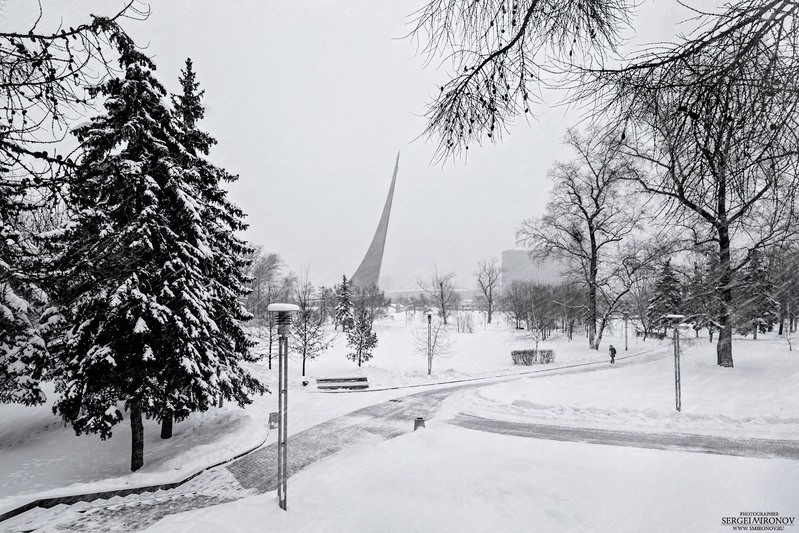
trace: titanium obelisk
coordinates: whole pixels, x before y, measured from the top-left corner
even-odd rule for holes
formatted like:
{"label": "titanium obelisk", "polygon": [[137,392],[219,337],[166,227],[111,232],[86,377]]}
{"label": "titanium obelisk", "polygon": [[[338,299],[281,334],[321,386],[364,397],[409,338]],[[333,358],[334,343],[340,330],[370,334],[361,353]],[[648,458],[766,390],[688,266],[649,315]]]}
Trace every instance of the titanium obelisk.
{"label": "titanium obelisk", "polygon": [[388,194],[380,220],[372,241],[360,265],[350,280],[353,286],[369,287],[378,285],[388,226],[396,180],[398,172],[399,152],[398,153]]}

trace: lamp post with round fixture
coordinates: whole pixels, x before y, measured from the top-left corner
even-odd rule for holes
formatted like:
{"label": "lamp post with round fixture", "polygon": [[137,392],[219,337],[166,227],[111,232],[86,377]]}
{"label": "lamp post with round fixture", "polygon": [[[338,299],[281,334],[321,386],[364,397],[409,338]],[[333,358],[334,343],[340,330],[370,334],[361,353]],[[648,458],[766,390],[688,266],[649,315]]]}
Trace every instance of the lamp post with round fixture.
{"label": "lamp post with round fixture", "polygon": [[432,348],[431,339],[432,321],[432,317],[433,311],[428,308],[424,312],[427,317],[428,330],[427,347],[428,369],[428,375],[431,375],[432,367]]}
{"label": "lamp post with round fixture", "polygon": [[679,413],[681,410],[681,386],[680,363],[679,327],[679,324],[685,315],[673,314],[671,315],[665,315],[664,319],[671,321],[673,329],[674,364],[675,374],[675,387],[676,409]]}
{"label": "lamp post with round fixture", "polygon": [[279,353],[278,412],[278,496],[280,509],[286,510],[287,469],[287,417],[288,411],[287,407],[288,391],[288,347],[287,330],[291,323],[291,313],[301,310],[296,304],[274,303],[267,306],[267,312],[276,314],[276,321],[278,328]]}

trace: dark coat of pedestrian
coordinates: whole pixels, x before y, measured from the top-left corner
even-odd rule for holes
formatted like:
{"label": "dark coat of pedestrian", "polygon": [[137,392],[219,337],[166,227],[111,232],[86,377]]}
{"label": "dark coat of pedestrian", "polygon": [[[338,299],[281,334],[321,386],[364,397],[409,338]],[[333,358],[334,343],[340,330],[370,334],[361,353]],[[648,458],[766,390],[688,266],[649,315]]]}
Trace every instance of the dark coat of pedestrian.
{"label": "dark coat of pedestrian", "polygon": [[609,345],[610,363],[613,364],[615,363],[616,350],[614,346],[613,345]]}

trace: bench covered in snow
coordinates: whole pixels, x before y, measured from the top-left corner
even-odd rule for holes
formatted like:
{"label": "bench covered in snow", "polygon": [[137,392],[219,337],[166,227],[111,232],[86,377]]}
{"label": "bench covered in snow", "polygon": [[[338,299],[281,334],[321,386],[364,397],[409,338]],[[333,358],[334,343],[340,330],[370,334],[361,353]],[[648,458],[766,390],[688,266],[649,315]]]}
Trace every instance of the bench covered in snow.
{"label": "bench covered in snow", "polygon": [[316,381],[318,390],[334,390],[339,389],[358,390],[369,389],[367,377],[349,377],[347,378],[317,378]]}

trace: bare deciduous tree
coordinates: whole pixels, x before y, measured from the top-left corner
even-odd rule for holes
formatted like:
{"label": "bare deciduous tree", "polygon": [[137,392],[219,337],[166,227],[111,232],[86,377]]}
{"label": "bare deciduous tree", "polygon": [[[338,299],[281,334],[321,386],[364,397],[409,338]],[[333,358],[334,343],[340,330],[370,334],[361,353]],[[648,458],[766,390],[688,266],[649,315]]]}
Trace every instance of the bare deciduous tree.
{"label": "bare deciduous tree", "polygon": [[431,318],[429,325],[426,318],[422,326],[417,327],[411,332],[415,341],[415,348],[418,353],[426,355],[428,364],[427,370],[427,374],[431,376],[433,360],[438,358],[451,352],[454,342],[450,336],[448,328],[440,317]]}
{"label": "bare deciduous tree", "polygon": [[601,333],[611,308],[618,303],[622,281],[637,262],[637,249],[634,253],[623,244],[634,236],[642,216],[642,210],[631,201],[630,188],[625,181],[631,171],[629,159],[620,152],[618,144],[594,132],[584,137],[570,129],[565,141],[576,150],[579,158],[567,163],[556,162],[550,173],[554,186],[546,212],[541,218],[525,220],[517,232],[517,240],[532,248],[535,257],[543,260],[553,255],[563,261],[569,270],[570,276],[581,281],[587,292],[587,322],[591,349],[598,349]]}
{"label": "bare deciduous tree", "polygon": [[425,282],[420,279],[417,283],[429,300],[432,306],[437,308],[438,314],[441,318],[444,325],[447,325],[447,320],[454,308],[460,300],[460,296],[455,291],[454,280],[455,276],[455,272],[443,273],[439,272],[438,268],[434,266],[434,271],[429,282]]}
{"label": "bare deciduous tree", "polygon": [[248,294],[245,300],[245,306],[254,316],[251,327],[252,333],[267,343],[267,352],[268,368],[272,369],[273,349],[274,343],[277,339],[277,327],[276,318],[273,313],[267,313],[267,306],[272,303],[289,301],[294,293],[297,281],[296,277],[293,273],[283,274],[284,263],[279,254],[266,252],[260,247],[256,247],[252,262],[247,273],[252,280],[250,284],[252,292]]}
{"label": "bare deciduous tree", "polygon": [[293,319],[290,334],[290,341],[292,345],[292,349],[300,355],[302,362],[302,376],[306,375],[306,364],[307,360],[316,358],[329,347],[330,343],[325,326],[325,317],[318,306],[314,305],[316,301],[316,290],[306,276],[298,283],[295,295],[295,301],[300,309]]}
{"label": "bare deciduous tree", "polygon": [[487,306],[487,322],[489,325],[492,321],[493,304],[495,297],[495,292],[498,288],[501,274],[501,267],[499,266],[497,258],[490,258],[478,262],[478,269],[476,273],[477,281],[484,296]]}
{"label": "bare deciduous tree", "polygon": [[794,83],[799,73],[799,50],[798,3],[784,0],[755,1],[743,0],[727,6],[721,16],[700,16],[701,31],[689,40],[655,51],[648,51],[635,65],[621,70],[597,72],[585,89],[608,99],[605,109],[627,127],[626,151],[649,163],[653,169],[635,176],[642,189],[667,201],[674,210],[674,220],[694,229],[696,244],[713,243],[718,257],[718,291],[722,304],[717,359],[719,366],[733,367],[732,342],[733,275],[749,261],[750,251],[781,241],[795,230],[795,193],[799,171],[799,99]]}
{"label": "bare deciduous tree", "polygon": [[606,50],[613,49],[633,3],[626,0],[520,0],[512,2],[493,0],[478,2],[467,0],[432,0],[415,14],[413,36],[423,43],[423,53],[432,61],[443,55],[449,58],[452,68],[451,79],[441,86],[439,94],[429,107],[426,134],[437,137],[440,157],[461,153],[472,144],[499,140],[509,121],[519,114],[529,113],[532,104],[538,101],[542,82],[554,68],[580,61],[590,65],[593,58],[601,57]]}
{"label": "bare deciduous tree", "polygon": [[513,324],[515,329],[519,330],[524,329],[522,325],[526,319],[532,298],[532,287],[530,282],[516,279],[505,286],[500,301],[500,307],[505,316],[508,323]]}

